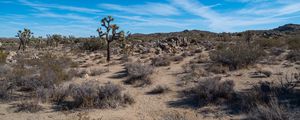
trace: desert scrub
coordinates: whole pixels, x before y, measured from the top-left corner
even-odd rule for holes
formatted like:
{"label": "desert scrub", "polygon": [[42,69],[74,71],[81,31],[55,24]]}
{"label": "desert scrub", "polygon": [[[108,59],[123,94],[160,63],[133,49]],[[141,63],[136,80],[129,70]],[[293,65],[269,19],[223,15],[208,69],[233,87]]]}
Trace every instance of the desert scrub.
{"label": "desert scrub", "polygon": [[154,66],[159,66],[157,67],[162,66],[169,66],[171,62],[170,63],[170,58],[164,57],[156,57],[151,59],[151,64]]}
{"label": "desert scrub", "polygon": [[222,49],[214,51],[211,52],[210,55],[211,60],[218,63],[229,66],[229,69],[232,70],[236,70],[241,68],[246,67],[255,63],[265,54],[265,52],[257,46],[250,46],[244,45],[240,44],[242,45],[237,45],[229,47],[225,47]]}
{"label": "desert scrub", "polygon": [[300,36],[299,35],[288,39],[287,42],[289,49],[294,50],[300,50]]}
{"label": "desert scrub", "polygon": [[91,108],[98,108],[102,109],[111,108],[117,108],[117,107],[129,105],[134,103],[134,99],[129,95],[122,92],[123,90],[120,86],[110,83],[104,85],[100,85],[100,83],[95,81],[91,81],[80,84],[72,84],[66,87],[67,86],[61,86],[51,91],[54,91],[50,94],[48,99],[53,101],[54,102],[59,106],[61,110],[66,110],[80,108],[90,109]]}
{"label": "desert scrub", "polygon": [[235,93],[234,88],[235,83],[231,80],[221,81],[221,79],[217,77],[213,78],[208,78],[201,81],[195,86],[194,87],[183,92],[183,95],[189,99],[194,100],[194,101],[199,107],[204,106],[208,104],[222,104],[222,103],[231,101],[234,97]]}
{"label": "desert scrub", "polygon": [[300,50],[291,50],[286,57],[286,59],[292,62],[300,61]]}
{"label": "desert scrub", "polygon": [[4,64],[6,61],[6,59],[8,55],[8,53],[4,52],[6,51],[0,50],[0,64]]}
{"label": "desert scrub", "polygon": [[125,65],[127,66],[125,67],[128,78],[124,82],[128,84],[133,84],[144,85],[151,84],[151,81],[150,76],[153,72],[153,68],[154,69],[152,66],[140,64],[141,63],[130,63]]}
{"label": "desert scrub", "polygon": [[161,94],[166,93],[170,91],[170,88],[164,85],[159,85],[155,87],[155,88],[148,92],[148,94]]}
{"label": "desert scrub", "polygon": [[44,109],[41,105],[37,104],[39,103],[35,101],[22,101],[21,103],[17,103],[10,108],[15,108],[14,112],[24,112],[35,113],[40,111]]}

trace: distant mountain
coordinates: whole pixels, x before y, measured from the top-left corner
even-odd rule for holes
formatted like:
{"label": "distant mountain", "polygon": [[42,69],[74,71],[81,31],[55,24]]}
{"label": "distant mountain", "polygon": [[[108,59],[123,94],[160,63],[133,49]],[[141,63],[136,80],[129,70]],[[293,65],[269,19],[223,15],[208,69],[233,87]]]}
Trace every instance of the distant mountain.
{"label": "distant mountain", "polygon": [[300,25],[298,24],[288,24],[281,26],[277,28],[273,29],[274,31],[285,32],[293,32],[300,31]]}

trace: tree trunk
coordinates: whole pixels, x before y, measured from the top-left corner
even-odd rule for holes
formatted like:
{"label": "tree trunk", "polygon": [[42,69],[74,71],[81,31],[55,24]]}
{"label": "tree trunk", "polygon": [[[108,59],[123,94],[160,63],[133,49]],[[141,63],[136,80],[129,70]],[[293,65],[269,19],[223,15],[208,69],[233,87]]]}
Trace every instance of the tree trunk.
{"label": "tree trunk", "polygon": [[108,40],[107,45],[107,62],[111,61],[110,60],[110,42]]}

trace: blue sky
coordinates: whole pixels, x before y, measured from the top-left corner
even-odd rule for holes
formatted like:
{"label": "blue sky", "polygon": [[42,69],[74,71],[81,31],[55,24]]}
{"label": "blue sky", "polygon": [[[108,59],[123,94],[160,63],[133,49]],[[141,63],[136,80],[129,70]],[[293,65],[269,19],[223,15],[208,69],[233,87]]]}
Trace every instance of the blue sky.
{"label": "blue sky", "polygon": [[0,37],[14,37],[17,31],[24,28],[29,28],[34,32],[35,36],[44,36],[47,34],[58,34],[80,36],[84,37],[93,35],[97,35],[96,29],[100,26],[100,19],[108,15],[112,15],[116,19],[114,23],[118,24],[122,30],[129,31],[133,33],[147,33],[162,32],[181,31],[187,29],[196,29],[217,32],[234,32],[243,31],[247,29],[271,29],[287,23],[300,23],[300,0],[0,0]]}

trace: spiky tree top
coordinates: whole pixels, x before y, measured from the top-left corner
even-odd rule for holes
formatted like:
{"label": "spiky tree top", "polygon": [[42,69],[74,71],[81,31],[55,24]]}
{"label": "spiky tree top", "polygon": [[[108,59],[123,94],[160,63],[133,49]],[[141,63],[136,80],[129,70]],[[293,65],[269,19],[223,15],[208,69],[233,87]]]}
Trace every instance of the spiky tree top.
{"label": "spiky tree top", "polygon": [[16,36],[16,37],[20,37],[18,38],[25,40],[29,40],[30,39],[32,34],[34,34],[29,30],[31,29],[28,29],[24,28],[24,31],[19,30]]}

